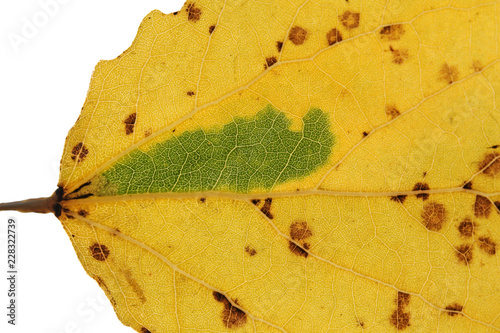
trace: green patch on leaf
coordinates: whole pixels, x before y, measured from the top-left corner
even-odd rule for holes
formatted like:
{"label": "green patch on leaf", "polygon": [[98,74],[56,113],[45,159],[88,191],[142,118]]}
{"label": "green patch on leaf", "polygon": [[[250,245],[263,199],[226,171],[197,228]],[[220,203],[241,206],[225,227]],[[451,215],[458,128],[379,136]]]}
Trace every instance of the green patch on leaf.
{"label": "green patch on leaf", "polygon": [[108,183],[118,190],[115,194],[157,193],[162,192],[186,192],[219,190],[245,193],[257,189],[269,190],[277,185],[309,175],[326,163],[336,140],[330,130],[328,115],[319,108],[311,108],[304,117],[302,131],[289,130],[292,122],[284,113],[269,105],[251,118],[235,118],[233,122],[224,125],[218,129],[186,131],[154,146],[147,152],[136,150],[121,159],[103,174]]}

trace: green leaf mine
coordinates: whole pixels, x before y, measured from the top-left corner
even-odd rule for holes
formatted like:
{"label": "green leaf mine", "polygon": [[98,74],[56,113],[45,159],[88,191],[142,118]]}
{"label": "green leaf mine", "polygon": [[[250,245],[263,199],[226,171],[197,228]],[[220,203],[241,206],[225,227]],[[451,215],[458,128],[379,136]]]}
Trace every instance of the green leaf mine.
{"label": "green leaf mine", "polygon": [[[144,193],[209,191],[214,190],[247,193],[253,190],[269,190],[278,185],[310,175],[327,162],[336,139],[330,130],[330,123],[327,114],[318,108],[311,108],[303,118],[302,131],[289,130],[292,122],[284,113],[269,105],[251,118],[236,118],[231,122],[215,129],[187,131],[155,145],[146,152],[137,149],[123,157],[102,174],[107,184],[106,188],[112,188],[115,195]],[[103,190],[98,195],[110,195],[109,191]]]}

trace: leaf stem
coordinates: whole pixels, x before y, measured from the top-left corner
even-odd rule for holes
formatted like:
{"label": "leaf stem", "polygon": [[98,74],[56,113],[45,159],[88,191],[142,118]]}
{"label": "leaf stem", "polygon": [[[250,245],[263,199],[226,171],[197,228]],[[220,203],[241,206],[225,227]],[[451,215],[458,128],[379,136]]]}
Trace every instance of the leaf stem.
{"label": "leaf stem", "polygon": [[50,197],[30,199],[26,200],[7,203],[0,203],[0,211],[4,211],[13,210],[25,213],[27,212],[40,213],[53,213],[57,216],[60,216],[61,207],[59,203],[62,197],[62,188],[58,188]]}

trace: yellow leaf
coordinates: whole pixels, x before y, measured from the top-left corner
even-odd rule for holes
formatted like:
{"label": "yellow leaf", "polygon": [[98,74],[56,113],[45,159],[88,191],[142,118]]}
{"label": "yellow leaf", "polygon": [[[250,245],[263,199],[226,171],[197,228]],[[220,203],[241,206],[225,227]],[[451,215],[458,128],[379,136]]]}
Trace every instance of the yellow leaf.
{"label": "yellow leaf", "polygon": [[499,1],[303,1],[188,1],[180,11],[167,15],[155,10],[145,17],[131,47],[115,59],[97,64],[80,118],[68,135],[61,165],[60,190],[51,200],[83,266],[107,294],[121,322],[140,332],[206,331],[313,332],[370,330],[374,332],[411,331],[458,331],[487,332],[500,331],[500,139],[499,123],[500,73],[497,20],[500,15]]}

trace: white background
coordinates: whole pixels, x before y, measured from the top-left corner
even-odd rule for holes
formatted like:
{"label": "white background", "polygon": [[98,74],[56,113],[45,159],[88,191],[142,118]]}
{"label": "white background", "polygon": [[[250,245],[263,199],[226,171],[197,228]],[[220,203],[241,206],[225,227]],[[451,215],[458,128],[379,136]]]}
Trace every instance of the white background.
{"label": "white background", "polygon": [[[185,0],[148,0],[134,1],[112,0],[24,0],[20,1],[1,1],[0,9],[0,202],[50,196],[56,188],[60,160],[66,135],[78,116],[85,99],[93,69],[99,60],[115,58],[131,45],[141,21],[151,10],[158,9],[166,13],[179,10]],[[134,332],[119,322],[109,302],[95,281],[87,275],[80,264],[69,240],[58,220],[51,214],[23,214],[15,212],[0,212],[0,332],[98,333],[103,332]],[[7,324],[6,237],[7,218],[13,216],[18,220],[18,294],[17,323],[15,327]],[[58,3],[58,8],[51,16],[44,14],[43,3]],[[39,24],[36,32],[22,31],[27,22]],[[15,47],[10,40],[15,35],[26,40]]]}

